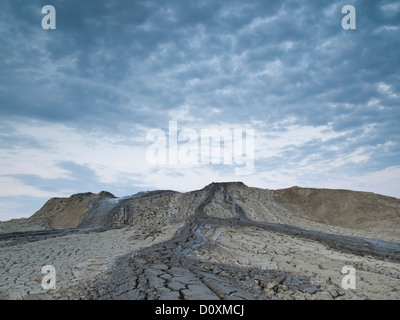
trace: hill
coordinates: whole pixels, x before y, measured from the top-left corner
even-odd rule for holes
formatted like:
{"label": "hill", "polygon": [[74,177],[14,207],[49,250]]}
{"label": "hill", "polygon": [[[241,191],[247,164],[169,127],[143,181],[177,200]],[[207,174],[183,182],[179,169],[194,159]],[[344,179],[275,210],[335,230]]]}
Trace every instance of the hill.
{"label": "hill", "polygon": [[[210,183],[202,189],[182,193],[171,190],[141,192],[131,196],[117,197],[108,192],[75,194],[70,197],[50,199],[41,209],[29,218],[0,223],[0,298],[23,299],[196,299],[200,300],[223,299],[400,299],[400,199],[364,192],[293,187],[285,189],[273,190],[249,187],[240,182]],[[44,291],[41,287],[41,267],[47,264],[54,266],[57,271],[57,290]],[[343,287],[343,267],[355,269],[357,288],[351,291]]]}

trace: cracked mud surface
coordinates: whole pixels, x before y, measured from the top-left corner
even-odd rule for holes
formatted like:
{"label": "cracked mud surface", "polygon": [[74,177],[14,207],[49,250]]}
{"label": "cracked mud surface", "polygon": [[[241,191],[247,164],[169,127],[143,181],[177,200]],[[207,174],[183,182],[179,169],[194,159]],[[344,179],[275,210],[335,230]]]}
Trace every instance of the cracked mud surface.
{"label": "cracked mud surface", "polygon": [[[278,203],[274,202],[272,192],[263,192],[264,208],[247,195],[248,190],[237,184],[212,184],[198,192],[181,194],[170,191],[147,193],[137,196],[120,199],[106,199],[94,205],[84,217],[77,228],[7,233],[0,234],[0,299],[165,299],[169,300],[258,299],[400,299],[400,247],[393,233],[381,234],[377,237],[369,231],[331,225],[325,225],[295,216]],[[41,288],[41,267],[48,263],[56,268],[57,289],[46,291]],[[344,265],[352,265],[356,270],[356,290],[344,290],[341,285],[344,276],[341,272]]]}

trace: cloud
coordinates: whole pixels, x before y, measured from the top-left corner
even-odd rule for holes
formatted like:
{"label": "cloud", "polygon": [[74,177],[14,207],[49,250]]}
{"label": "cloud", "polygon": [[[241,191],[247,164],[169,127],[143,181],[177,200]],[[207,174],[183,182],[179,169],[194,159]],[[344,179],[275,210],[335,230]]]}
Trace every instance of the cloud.
{"label": "cloud", "polygon": [[[260,185],[271,183],[271,171],[275,178],[300,185],[309,181],[318,186],[319,178],[328,181],[342,171],[348,177],[377,173],[399,166],[400,136],[400,63],[399,26],[400,8],[396,1],[356,1],[314,2],[289,0],[279,1],[200,1],[57,1],[52,2],[57,11],[57,30],[42,30],[41,25],[43,1],[5,0],[0,11],[0,174],[39,196],[45,191],[73,189],[80,169],[87,183],[80,186],[95,189],[107,185],[122,192],[138,188],[172,186],[191,189],[189,181],[199,184],[215,178],[233,178],[225,167],[206,167],[204,171],[180,172],[176,167],[154,171],[145,160],[146,132],[152,128],[166,129],[170,120],[179,120],[178,125],[196,130],[213,127],[238,128],[254,127],[256,135],[256,171],[259,177],[245,178]],[[350,3],[356,7],[357,25],[356,30],[343,30],[341,26],[341,7]],[[14,197],[20,195],[15,187]]]}

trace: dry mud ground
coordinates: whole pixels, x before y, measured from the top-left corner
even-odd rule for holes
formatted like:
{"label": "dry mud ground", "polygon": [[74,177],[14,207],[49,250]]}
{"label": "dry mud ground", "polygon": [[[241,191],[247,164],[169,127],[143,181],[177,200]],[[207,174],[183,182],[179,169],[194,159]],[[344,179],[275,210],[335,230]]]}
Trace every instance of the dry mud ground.
{"label": "dry mud ground", "polygon": [[[132,299],[205,300],[222,299],[226,300],[285,299],[400,299],[400,246],[392,234],[381,234],[373,239],[370,233],[360,230],[318,223],[292,216],[275,202],[268,212],[270,219],[264,209],[263,219],[255,219],[255,208],[238,195],[247,192],[242,186],[213,184],[197,195],[161,194],[128,199],[136,209],[122,214],[124,223],[109,225],[81,225],[71,228],[32,231],[18,231],[17,227],[11,232],[0,232],[0,299]],[[45,265],[53,265],[56,271],[56,289],[46,291],[42,287],[43,275],[40,268]],[[343,289],[343,266],[351,266],[356,270],[355,289]],[[176,209],[175,200],[189,208],[186,215],[176,214],[172,220],[166,208]],[[139,218],[141,205],[150,199],[154,214]],[[88,221],[105,221],[115,216],[114,206],[107,218],[93,219],[93,214]],[[106,200],[108,204],[119,205],[117,199]]]}

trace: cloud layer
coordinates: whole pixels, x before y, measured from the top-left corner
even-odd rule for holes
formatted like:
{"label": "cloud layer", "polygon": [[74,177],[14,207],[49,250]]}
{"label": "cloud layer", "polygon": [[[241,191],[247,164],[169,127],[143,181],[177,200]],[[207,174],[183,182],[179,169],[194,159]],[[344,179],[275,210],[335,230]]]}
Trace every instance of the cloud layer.
{"label": "cloud layer", "polygon": [[[242,180],[249,185],[267,188],[288,187],[294,184],[313,187],[349,188],[377,192],[399,197],[400,121],[400,6],[397,1],[354,1],[316,2],[288,0],[280,1],[75,1],[51,1],[56,10],[57,30],[43,30],[41,9],[48,1],[5,0],[0,15],[0,180],[4,214],[0,212],[0,220],[14,216],[28,216],[38,209],[34,204],[28,213],[26,204],[18,210],[13,198],[29,197],[36,201],[83,191],[97,192],[104,189],[121,196],[152,188],[191,190],[217,180]],[[253,128],[255,132],[255,169],[252,175],[241,177],[235,175],[233,166],[213,165],[192,167],[176,166],[153,167],[146,160],[146,133],[154,127],[167,131],[170,120],[177,120],[179,128]],[[354,31],[341,29],[342,7],[348,3],[356,7],[357,27]]]}

